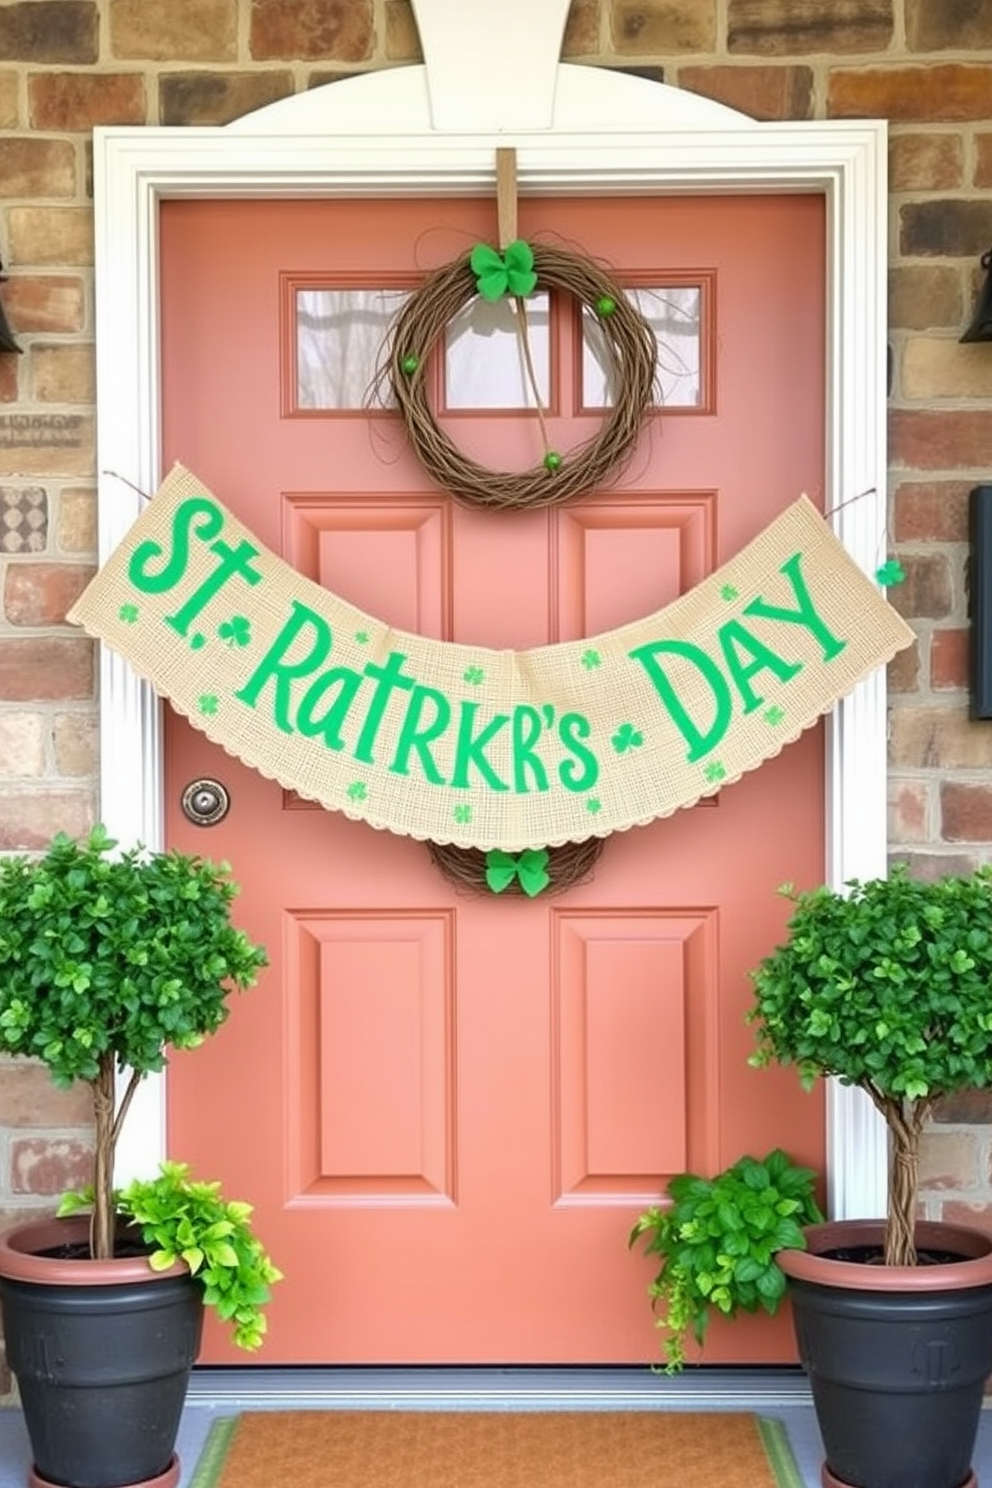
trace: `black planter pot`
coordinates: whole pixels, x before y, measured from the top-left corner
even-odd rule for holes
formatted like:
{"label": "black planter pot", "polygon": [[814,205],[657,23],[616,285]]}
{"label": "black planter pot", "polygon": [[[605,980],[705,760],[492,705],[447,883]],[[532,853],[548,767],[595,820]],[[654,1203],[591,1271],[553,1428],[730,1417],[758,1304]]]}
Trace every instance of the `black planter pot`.
{"label": "black planter pot", "polygon": [[99,1262],[54,1259],[33,1253],[60,1242],[72,1220],[25,1227],[0,1240],[0,1296],[8,1361],[18,1384],[35,1466],[28,1481],[33,1488],[51,1484],[71,1488],[169,1488],[180,1476],[175,1444],[191,1369],[199,1350],[203,1318],[202,1287],[181,1267],[157,1275],[142,1258]]}
{"label": "black planter pot", "polygon": [[992,1238],[977,1230],[941,1224],[920,1224],[916,1244],[960,1259],[932,1265],[892,1268],[830,1258],[824,1251],[879,1244],[885,1229],[881,1222],[844,1221],[807,1228],[808,1251],[782,1251],[777,1259],[787,1276],[800,1357],[808,1376],[825,1452],[823,1484],[867,1488],[964,1488],[975,1481],[970,1467],[986,1380],[992,1370]]}

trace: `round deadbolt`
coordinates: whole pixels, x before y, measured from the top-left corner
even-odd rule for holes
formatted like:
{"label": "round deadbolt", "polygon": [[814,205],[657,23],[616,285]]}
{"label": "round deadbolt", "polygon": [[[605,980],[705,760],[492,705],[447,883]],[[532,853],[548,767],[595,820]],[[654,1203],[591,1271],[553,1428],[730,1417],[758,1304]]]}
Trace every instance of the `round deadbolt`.
{"label": "round deadbolt", "polygon": [[213,779],[205,778],[190,782],[184,789],[181,800],[182,811],[189,821],[198,826],[205,827],[214,825],[225,817],[230,807],[230,796],[224,785]]}

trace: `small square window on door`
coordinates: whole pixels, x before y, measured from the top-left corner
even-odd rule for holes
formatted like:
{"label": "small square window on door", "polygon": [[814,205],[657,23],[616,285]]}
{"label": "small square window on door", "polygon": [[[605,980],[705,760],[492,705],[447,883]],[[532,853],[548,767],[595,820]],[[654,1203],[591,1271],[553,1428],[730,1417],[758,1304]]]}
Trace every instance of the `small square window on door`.
{"label": "small square window on door", "polygon": [[[287,276],[283,284],[285,366],[284,413],[308,415],[389,408],[388,381],[381,375],[391,325],[410,290],[404,287],[330,283]],[[509,298],[492,303],[479,298],[464,307],[445,330],[441,402],[448,413],[506,412],[555,407],[557,386],[555,317],[569,309],[544,292],[526,299],[526,338],[522,337],[517,307]],[[713,411],[715,374],[712,350],[713,276],[697,270],[691,278],[628,284],[627,292],[654,332],[658,343],[657,406],[669,413],[704,413]],[[607,347],[596,317],[582,307],[581,359],[574,382],[575,405],[586,412],[611,406],[614,398]]]}

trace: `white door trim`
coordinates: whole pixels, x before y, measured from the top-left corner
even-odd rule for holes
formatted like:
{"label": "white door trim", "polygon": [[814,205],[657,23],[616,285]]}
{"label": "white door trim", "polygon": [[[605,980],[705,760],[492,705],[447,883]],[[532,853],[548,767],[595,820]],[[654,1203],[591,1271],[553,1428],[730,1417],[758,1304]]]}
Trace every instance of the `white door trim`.
{"label": "white door trim", "polygon": [[[494,192],[496,146],[515,146],[520,195],[823,192],[827,207],[827,503],[840,538],[865,571],[872,573],[885,556],[886,486],[885,404],[886,128],[881,120],[760,124],[680,90],[594,68],[561,64],[556,74],[552,127],[538,131],[442,133],[433,129],[424,67],[390,69],[297,95],[224,128],[97,128],[94,141],[95,277],[100,556],[102,560],[128,530],[141,500],[126,483],[150,493],[161,480],[157,206],[164,198],[442,196]],[[878,670],[827,718],[826,880],[834,885],[886,871],[886,708],[884,671]],[[157,848],[163,841],[163,780],[160,708],[154,693],[119,657],[100,648],[101,816],[116,837]],[[834,1085],[827,1095],[828,1186],[831,1212],[841,1217],[882,1213],[886,1162],[884,1130],[862,1093]],[[127,1124],[118,1177],[145,1170],[165,1148],[164,1080],[150,1081]]]}

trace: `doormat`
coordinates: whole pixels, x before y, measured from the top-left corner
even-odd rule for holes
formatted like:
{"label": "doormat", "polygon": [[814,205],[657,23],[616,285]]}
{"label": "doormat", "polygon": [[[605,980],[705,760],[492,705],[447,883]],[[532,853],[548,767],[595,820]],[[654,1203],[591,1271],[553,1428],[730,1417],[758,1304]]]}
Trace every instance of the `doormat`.
{"label": "doormat", "polygon": [[213,1423],[189,1488],[416,1488],[636,1488],[804,1488],[781,1422],[744,1413],[662,1411],[484,1412],[311,1410],[258,1412],[223,1418]]}

